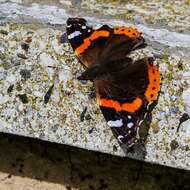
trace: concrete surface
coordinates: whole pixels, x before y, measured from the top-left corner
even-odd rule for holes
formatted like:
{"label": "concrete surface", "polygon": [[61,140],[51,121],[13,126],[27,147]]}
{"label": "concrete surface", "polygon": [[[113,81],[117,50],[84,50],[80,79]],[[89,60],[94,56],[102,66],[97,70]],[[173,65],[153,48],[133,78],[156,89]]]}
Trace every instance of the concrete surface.
{"label": "concrete surface", "polygon": [[125,158],[117,157],[106,154],[84,150],[63,145],[46,142],[10,135],[0,134],[0,190],[31,190],[35,189],[44,190],[153,190],[190,190],[190,172],[184,170],[174,169],[167,167],[145,163]]}
{"label": "concrete surface", "polygon": [[[187,117],[190,113],[190,64],[189,60],[190,52],[189,18],[189,1],[150,1],[136,1],[132,2],[112,1],[108,3],[101,1],[28,1],[1,1],[0,6],[0,112],[0,131],[65,144],[121,156],[126,156],[149,162],[190,170],[190,151],[189,147],[190,131],[190,121]],[[153,118],[147,139],[144,147],[136,146],[132,152],[127,154],[125,148],[121,148],[108,127],[93,97],[92,83],[82,84],[76,80],[77,73],[81,72],[82,68],[75,57],[68,43],[60,42],[60,38],[65,31],[65,20],[71,16],[83,16],[92,24],[105,23],[114,24],[128,24],[138,27],[143,33],[149,44],[147,48],[132,55],[134,58],[152,55],[156,56],[162,76],[161,94],[157,105],[153,112]],[[82,121],[81,114],[87,105],[89,107]],[[183,123],[179,126],[184,117],[185,119]]]}

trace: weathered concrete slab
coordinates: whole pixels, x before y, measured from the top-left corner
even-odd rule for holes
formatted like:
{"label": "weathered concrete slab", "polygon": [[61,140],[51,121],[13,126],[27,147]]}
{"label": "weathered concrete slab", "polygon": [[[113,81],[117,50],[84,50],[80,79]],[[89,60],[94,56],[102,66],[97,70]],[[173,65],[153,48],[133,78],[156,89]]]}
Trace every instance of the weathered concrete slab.
{"label": "weathered concrete slab", "polygon": [[[162,75],[162,84],[161,93],[158,104],[153,112],[153,118],[145,149],[142,150],[141,147],[136,147],[134,151],[127,156],[148,161],[179,168],[190,169],[190,162],[189,158],[190,154],[189,144],[190,134],[190,120],[185,120],[178,129],[181,117],[190,114],[190,64],[189,59],[190,53],[190,36],[188,32],[189,27],[187,23],[189,20],[188,13],[188,1],[184,1],[178,9],[176,4],[165,4],[157,2],[144,2],[143,7],[138,1],[134,3],[121,5],[116,3],[111,4],[101,4],[101,1],[88,3],[81,1],[81,4],[74,1],[46,2],[39,4],[33,4],[29,1],[2,1],[0,5],[0,105],[0,131],[10,133],[37,138],[50,141],[108,153],[126,157],[125,149],[121,149],[113,136],[102,115],[92,95],[92,83],[82,84],[76,80],[76,75],[83,70],[74,55],[68,43],[60,43],[60,38],[64,32],[64,23],[69,16],[82,15],[77,12],[82,11],[83,16],[92,23],[131,24],[139,28],[144,34],[149,43],[149,47],[134,54],[133,57],[147,56],[152,55],[156,56],[159,64]],[[88,109],[82,118],[81,114],[88,105]],[[114,19],[119,17],[128,19],[127,23],[124,19]],[[84,14],[84,10],[88,10],[88,13]],[[91,15],[96,9],[96,14]],[[109,14],[115,15],[111,18]],[[141,24],[137,23],[138,19]]]}

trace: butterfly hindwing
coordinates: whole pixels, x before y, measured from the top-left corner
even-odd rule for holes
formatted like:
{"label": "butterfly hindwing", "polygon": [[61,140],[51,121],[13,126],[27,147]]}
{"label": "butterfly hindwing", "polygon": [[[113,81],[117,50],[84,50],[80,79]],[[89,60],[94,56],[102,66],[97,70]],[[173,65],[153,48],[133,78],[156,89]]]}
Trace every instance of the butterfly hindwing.
{"label": "butterfly hindwing", "polygon": [[113,109],[101,106],[100,107],[102,112],[106,120],[109,127],[111,128],[114,135],[121,144],[125,144],[128,146],[132,146],[137,140],[137,138],[139,118],[137,117],[133,114],[125,112],[117,112]]}
{"label": "butterfly hindwing", "polygon": [[[132,68],[129,67],[121,72],[112,73],[111,79],[115,79],[109,83],[110,79],[99,82],[100,81],[95,81],[96,90],[98,91],[98,95],[97,99],[100,106],[103,114],[108,124],[111,128],[114,134],[120,143],[127,144],[128,147],[132,146],[139,138],[138,132],[141,126],[141,124],[144,120],[149,119],[150,113],[149,106],[154,103],[157,98],[158,94],[160,90],[160,79],[158,67],[152,63],[154,62],[152,58],[144,58],[133,63]],[[121,79],[125,82],[120,81]]]}

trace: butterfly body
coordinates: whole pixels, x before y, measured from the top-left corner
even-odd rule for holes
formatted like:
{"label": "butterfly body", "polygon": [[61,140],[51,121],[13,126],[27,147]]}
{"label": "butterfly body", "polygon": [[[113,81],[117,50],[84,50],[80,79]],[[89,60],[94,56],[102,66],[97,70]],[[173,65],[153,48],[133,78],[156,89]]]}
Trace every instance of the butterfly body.
{"label": "butterfly body", "polygon": [[68,39],[78,59],[84,65],[85,71],[77,79],[84,80],[90,80],[94,82],[96,93],[97,102],[108,124],[111,128],[114,134],[120,143],[125,144],[129,147],[135,144],[138,138],[138,131],[142,122],[146,117],[149,111],[148,106],[156,101],[160,88],[160,76],[158,68],[154,63],[153,58],[145,58],[134,61],[130,58],[128,56],[130,52],[146,46],[145,40],[136,29],[129,27],[111,27],[104,25],[95,30],[90,26],[88,26],[86,20],[81,18],[69,18],[67,21],[67,33]]}

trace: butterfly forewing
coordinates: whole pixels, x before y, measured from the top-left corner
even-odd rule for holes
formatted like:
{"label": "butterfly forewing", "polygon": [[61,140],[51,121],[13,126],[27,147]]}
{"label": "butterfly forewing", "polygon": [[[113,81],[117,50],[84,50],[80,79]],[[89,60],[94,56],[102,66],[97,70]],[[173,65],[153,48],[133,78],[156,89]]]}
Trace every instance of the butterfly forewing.
{"label": "butterfly forewing", "polygon": [[[116,29],[112,28],[107,25],[103,25],[103,26],[95,30],[87,24],[86,20],[82,18],[69,18],[67,21],[67,33],[68,39],[75,53],[79,59],[86,67],[90,67],[94,63],[103,64],[105,60],[110,61],[118,59],[121,59],[135,47],[140,45],[144,43],[144,40],[140,33],[138,33],[135,29],[127,27],[117,27]],[[130,38],[128,35],[130,30]]]}

